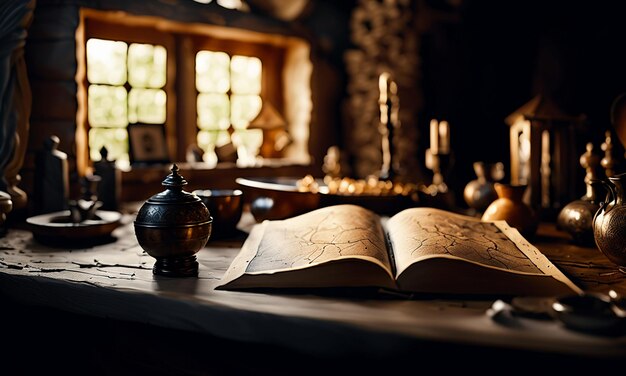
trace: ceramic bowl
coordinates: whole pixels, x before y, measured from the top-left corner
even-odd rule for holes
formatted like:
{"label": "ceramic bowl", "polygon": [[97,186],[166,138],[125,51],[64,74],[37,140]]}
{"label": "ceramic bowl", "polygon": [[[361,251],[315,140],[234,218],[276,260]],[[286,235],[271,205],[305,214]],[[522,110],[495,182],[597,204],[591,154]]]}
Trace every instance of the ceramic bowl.
{"label": "ceramic bowl", "polygon": [[213,227],[211,239],[221,239],[231,237],[237,234],[237,226],[241,218],[243,209],[243,191],[236,189],[206,189],[202,190],[196,190],[192,192],[198,196],[207,207],[213,220]]}
{"label": "ceramic bowl", "polygon": [[250,210],[257,223],[266,220],[279,220],[306,213],[307,212],[319,208],[320,204],[320,194],[304,191],[299,191],[297,185],[297,178],[280,177],[282,178],[237,178],[236,181],[242,188],[245,192],[246,200],[250,205]]}

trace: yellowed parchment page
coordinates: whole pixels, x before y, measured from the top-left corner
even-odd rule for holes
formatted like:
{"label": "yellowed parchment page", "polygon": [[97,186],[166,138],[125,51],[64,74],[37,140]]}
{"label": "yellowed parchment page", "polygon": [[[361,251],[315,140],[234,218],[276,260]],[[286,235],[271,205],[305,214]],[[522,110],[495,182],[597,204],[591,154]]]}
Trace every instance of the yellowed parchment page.
{"label": "yellowed parchment page", "polygon": [[[489,269],[493,272],[500,271],[526,276],[528,280],[534,275],[538,281],[544,277],[553,277],[573,291],[581,291],[553,265],[544,255],[504,221],[484,222],[479,219],[433,208],[412,208],[403,211],[390,218],[386,224],[394,254],[397,277],[414,264],[424,261],[429,261],[423,265],[436,265],[440,267],[445,259],[451,260],[450,269],[459,267],[459,261],[480,266]],[[441,260],[434,263],[433,259]]]}
{"label": "yellowed parchment page", "polygon": [[369,210],[353,205],[336,205],[315,210],[311,212],[284,220],[266,221],[261,225],[257,225],[244,245],[241,255],[233,263],[225,278],[230,287],[314,287],[375,286],[393,288],[395,285],[384,233],[379,216]]}

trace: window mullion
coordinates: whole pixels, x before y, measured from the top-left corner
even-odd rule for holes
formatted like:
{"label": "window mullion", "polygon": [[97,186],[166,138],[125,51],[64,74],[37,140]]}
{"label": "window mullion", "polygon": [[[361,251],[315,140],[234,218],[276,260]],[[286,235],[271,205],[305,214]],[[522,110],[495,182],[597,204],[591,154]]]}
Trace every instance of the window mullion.
{"label": "window mullion", "polygon": [[195,51],[193,47],[193,42],[191,37],[187,35],[176,35],[175,52],[174,50],[176,69],[175,73],[176,105],[177,112],[176,117],[177,128],[175,133],[177,138],[177,160],[185,160],[188,146],[197,143],[196,136],[197,132],[196,128],[197,118],[197,91],[195,85]]}

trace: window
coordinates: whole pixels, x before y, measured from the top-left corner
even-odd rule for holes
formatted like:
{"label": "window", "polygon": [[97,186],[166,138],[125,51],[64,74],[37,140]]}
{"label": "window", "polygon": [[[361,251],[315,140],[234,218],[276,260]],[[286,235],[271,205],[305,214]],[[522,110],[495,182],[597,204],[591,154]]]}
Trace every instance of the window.
{"label": "window", "polygon": [[197,101],[198,126],[199,130],[197,138],[198,144],[205,152],[204,160],[212,164],[218,163],[215,148],[232,142],[237,149],[238,160],[242,166],[253,164],[262,142],[262,133],[259,129],[250,130],[246,129],[249,123],[259,114],[262,105],[261,92],[262,63],[259,58],[236,55],[231,57],[226,53],[203,50],[198,52],[195,60],[196,88],[198,92]]}
{"label": "window", "polygon": [[285,118],[294,140],[285,154],[291,163],[309,163],[308,140],[311,105],[310,81],[311,69],[308,44],[294,37],[268,35],[237,29],[230,30],[224,27],[176,22],[154,17],[129,15],[125,13],[81,9],[81,25],[78,32],[79,71],[77,75],[79,107],[77,137],[77,168],[82,175],[93,161],[100,160],[100,148],[106,145],[110,157],[122,165],[129,163],[127,126],[134,124],[158,124],[164,126],[169,160],[184,162],[196,144],[202,149],[205,165],[212,168],[218,161],[216,150],[225,145],[236,146],[237,166],[258,165],[263,133],[262,129],[248,129],[249,123],[260,113],[264,102],[270,103]]}
{"label": "window", "polygon": [[165,124],[166,116],[166,102],[167,96],[163,88],[166,82],[166,51],[163,46],[147,44],[131,43],[92,38],[86,42],[88,95],[88,121],[90,128],[88,133],[90,158],[96,161],[100,159],[100,149],[105,145],[110,157],[123,165],[129,163],[128,148],[128,125],[138,123]]}

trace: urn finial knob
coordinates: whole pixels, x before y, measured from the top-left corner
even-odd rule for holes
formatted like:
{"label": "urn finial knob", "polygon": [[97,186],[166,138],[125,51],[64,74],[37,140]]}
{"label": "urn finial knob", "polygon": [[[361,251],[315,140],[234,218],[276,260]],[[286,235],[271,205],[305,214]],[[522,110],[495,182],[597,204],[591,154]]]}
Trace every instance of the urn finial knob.
{"label": "urn finial knob", "polygon": [[181,188],[189,183],[178,173],[179,169],[177,165],[173,163],[173,167],[171,169],[171,173],[163,180],[162,185],[171,189],[179,191],[183,189]]}

